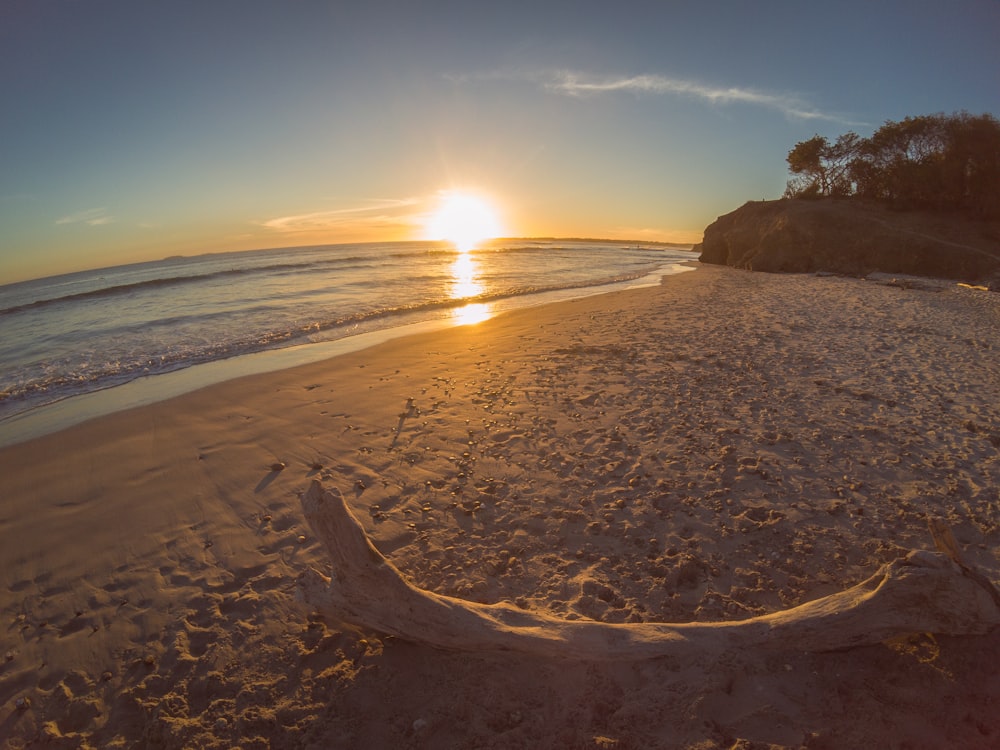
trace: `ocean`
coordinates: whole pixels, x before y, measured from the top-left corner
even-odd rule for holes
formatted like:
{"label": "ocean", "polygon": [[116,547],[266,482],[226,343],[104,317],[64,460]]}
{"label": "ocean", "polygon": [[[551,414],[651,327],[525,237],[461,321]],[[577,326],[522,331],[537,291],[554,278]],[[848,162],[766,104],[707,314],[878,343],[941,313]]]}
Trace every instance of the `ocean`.
{"label": "ocean", "polygon": [[[304,362],[311,348],[318,357],[326,351],[317,345],[335,343],[364,345],[373,332],[404,332],[416,324],[458,324],[475,322],[504,310],[658,282],[662,275],[680,270],[693,256],[682,249],[638,246],[634,243],[543,240],[502,240],[462,253],[445,243],[417,242],[346,244],[176,257],[157,261],[89,271],[0,286],[0,444],[14,442],[32,432],[24,418],[70,400],[144,380],[147,393],[173,394],[156,386],[169,374],[222,362],[244,363],[259,353],[294,348]],[[84,417],[115,408],[111,401],[84,413]],[[252,370],[231,366],[233,376]],[[193,388],[202,382],[198,377],[186,378]]]}

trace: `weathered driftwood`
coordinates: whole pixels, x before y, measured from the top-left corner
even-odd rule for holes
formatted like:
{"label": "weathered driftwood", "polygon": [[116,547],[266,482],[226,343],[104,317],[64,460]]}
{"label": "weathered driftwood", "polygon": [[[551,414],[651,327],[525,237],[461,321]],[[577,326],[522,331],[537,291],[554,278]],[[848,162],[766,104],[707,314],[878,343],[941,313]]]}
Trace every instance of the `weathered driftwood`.
{"label": "weathered driftwood", "polygon": [[505,651],[587,660],[637,660],[665,657],[681,662],[710,653],[718,655],[742,648],[763,651],[826,651],[876,643],[906,633],[983,634],[1000,624],[1000,610],[989,592],[943,554],[920,551],[886,565],[865,581],[845,591],[812,601],[791,609],[736,622],[667,624],[663,623],[612,624],[585,620],[566,620],[526,611],[504,603],[484,605],[432,593],[413,586],[374,548],[338,489],[326,490],[315,480],[301,499],[307,520],[332,557],[334,577],[330,579],[311,569],[299,577],[299,586],[305,602],[343,621],[409,641],[452,650]]}

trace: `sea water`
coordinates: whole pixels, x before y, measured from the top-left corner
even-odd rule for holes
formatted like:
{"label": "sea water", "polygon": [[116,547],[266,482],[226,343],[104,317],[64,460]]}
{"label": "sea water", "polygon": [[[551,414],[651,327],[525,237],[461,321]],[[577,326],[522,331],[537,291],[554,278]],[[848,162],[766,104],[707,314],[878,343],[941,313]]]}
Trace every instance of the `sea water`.
{"label": "sea water", "polygon": [[694,256],[682,249],[637,246],[633,243],[503,240],[461,253],[446,243],[412,242],[328,245],[182,257],[45,278],[0,287],[0,432],[12,432],[25,414],[57,402],[177,371],[270,350],[342,340],[372,332],[398,329],[423,321],[473,322],[502,310],[658,281]]}

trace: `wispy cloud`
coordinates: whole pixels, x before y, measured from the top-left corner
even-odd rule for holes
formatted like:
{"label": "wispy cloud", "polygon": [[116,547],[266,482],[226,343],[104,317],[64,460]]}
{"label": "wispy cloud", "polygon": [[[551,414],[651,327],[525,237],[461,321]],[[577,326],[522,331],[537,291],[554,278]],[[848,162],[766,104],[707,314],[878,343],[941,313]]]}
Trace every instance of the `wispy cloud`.
{"label": "wispy cloud", "polygon": [[113,217],[109,216],[106,208],[97,208],[79,212],[62,217],[56,220],[55,224],[59,225],[78,224],[86,224],[92,226],[97,226],[110,224],[114,222]]}
{"label": "wispy cloud", "polygon": [[[772,109],[790,118],[804,120],[822,120],[851,125],[865,124],[852,121],[839,114],[826,112],[811,104],[801,96],[793,93],[772,92],[746,87],[708,85],[704,83],[657,74],[644,74],[628,76],[601,76],[573,70],[496,72],[485,75],[485,79],[529,80],[545,90],[568,96],[581,97],[620,93],[631,93],[664,96],[684,96],[716,105],[744,104]],[[457,76],[452,79],[461,82],[465,77]]]}
{"label": "wispy cloud", "polygon": [[420,202],[415,198],[403,199],[374,199],[360,206],[279,217],[261,222],[262,226],[283,233],[308,232],[393,226],[407,226],[413,223],[412,216],[404,210]]}

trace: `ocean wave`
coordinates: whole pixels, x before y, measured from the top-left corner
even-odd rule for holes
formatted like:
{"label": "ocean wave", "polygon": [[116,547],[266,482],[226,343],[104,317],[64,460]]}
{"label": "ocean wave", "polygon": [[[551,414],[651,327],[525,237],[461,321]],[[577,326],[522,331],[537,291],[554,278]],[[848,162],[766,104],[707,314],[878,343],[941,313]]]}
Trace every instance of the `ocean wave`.
{"label": "ocean wave", "polygon": [[[508,299],[586,288],[595,288],[627,282],[642,278],[659,268],[658,264],[602,278],[569,283],[512,287],[459,298],[449,297],[368,308],[344,314],[331,313],[297,324],[258,330],[224,340],[209,338],[154,355],[137,351],[105,352],[106,360],[86,359],[50,361],[10,374],[0,393],[0,421],[14,414],[78,394],[120,385],[142,377],[166,373],[209,362],[274,349],[347,337],[363,330],[388,328],[474,303],[488,303]],[[217,318],[223,327],[232,316],[224,312],[207,314],[170,316],[159,319],[155,325],[157,329],[175,329],[191,323],[200,325]],[[269,312],[265,305],[240,310],[241,316],[253,311],[263,314]],[[137,333],[124,327],[121,334]]]}
{"label": "ocean wave", "polygon": [[301,274],[319,271],[327,272],[336,269],[363,268],[371,265],[371,259],[363,256],[357,256],[299,263],[284,263],[238,268],[221,269],[197,274],[162,277],[115,285],[53,297],[40,299],[29,302],[0,309],[0,316],[9,315],[59,304],[118,297],[144,291],[154,290],[206,282],[229,277],[239,277],[290,274]]}
{"label": "ocean wave", "polygon": [[[456,255],[457,251],[448,244],[439,242],[418,242],[396,249],[387,249],[383,252],[377,252],[372,248],[365,252],[336,257],[312,259],[299,262],[286,262],[242,266],[210,270],[199,273],[160,277],[118,284],[66,294],[40,298],[32,301],[0,308],[0,317],[61,304],[116,298],[142,292],[209,282],[220,279],[293,274],[299,275],[354,270],[369,267],[374,268],[386,262],[397,262],[415,257]],[[562,252],[571,253],[582,248],[572,243],[552,243],[536,244],[525,242],[508,245],[484,245],[471,251],[471,255],[520,254],[543,253],[550,256]],[[651,258],[663,251],[647,250]],[[320,248],[310,248],[315,252]]]}

